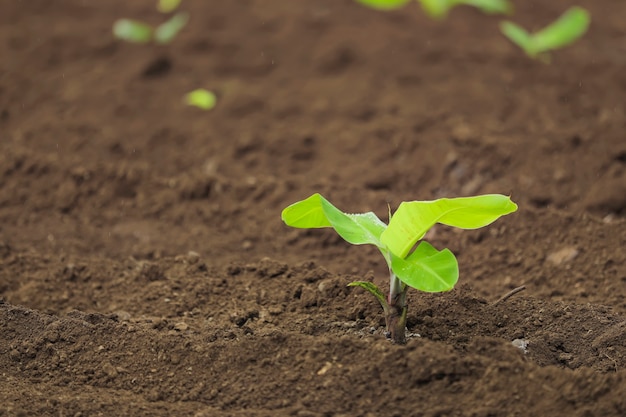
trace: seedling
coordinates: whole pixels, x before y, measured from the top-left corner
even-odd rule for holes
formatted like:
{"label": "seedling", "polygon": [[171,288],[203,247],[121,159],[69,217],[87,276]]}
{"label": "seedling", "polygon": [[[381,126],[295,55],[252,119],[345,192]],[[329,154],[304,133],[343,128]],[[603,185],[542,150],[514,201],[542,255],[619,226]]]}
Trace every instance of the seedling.
{"label": "seedling", "polygon": [[[171,42],[186,25],[189,19],[189,14],[186,12],[178,12],[165,22],[159,25],[154,29],[146,23],[140,21],[129,19],[120,19],[115,22],[113,26],[113,33],[116,38],[133,43],[147,43],[153,40],[158,44],[166,44]],[[163,13],[168,13],[174,11],[178,6],[181,0],[160,0],[157,4],[157,9]]]}
{"label": "seedling", "polygon": [[152,39],[159,44],[166,44],[172,41],[188,22],[189,14],[185,12],[179,12],[172,16],[171,18],[154,29],[148,24],[138,21],[130,19],[120,19],[114,23],[113,30],[114,36],[122,40],[135,43],[149,43]]}
{"label": "seedling", "polygon": [[533,58],[538,58],[546,62],[549,61],[549,56],[548,51],[561,48],[572,43],[582,36],[587,30],[589,25],[590,19],[589,13],[584,9],[580,7],[573,7],[568,10],[555,21],[540,31],[531,34],[517,24],[507,21],[502,22],[500,26],[503,34],[510,40],[517,45],[529,56]]}
{"label": "seedling", "polygon": [[[473,6],[488,14],[509,14],[512,10],[512,6],[508,0],[417,0],[421,5],[422,9],[432,18],[440,19],[446,17],[450,9],[456,6],[461,5]],[[368,7],[379,10],[391,10],[398,9],[415,0],[355,0]]]}
{"label": "seedling", "polygon": [[177,9],[180,4],[181,0],[159,0],[157,6],[157,10],[162,13],[169,13]]}
{"label": "seedling", "polygon": [[210,110],[216,106],[217,100],[216,95],[212,92],[205,89],[200,88],[190,92],[185,95],[185,101],[188,105],[197,107],[204,110]]}
{"label": "seedling", "polygon": [[461,5],[472,6],[487,14],[509,14],[512,12],[513,8],[508,0],[418,0],[421,4],[422,8],[431,18],[440,19],[445,18],[451,9],[456,6]]}
{"label": "seedling", "polygon": [[[538,59],[547,63],[551,60],[548,51],[558,49],[573,43],[587,31],[590,20],[589,12],[580,7],[572,7],[553,23],[538,32],[531,34],[515,23],[508,21],[504,21],[500,23],[501,32],[512,42],[519,46],[529,57]],[[460,5],[472,6],[487,14],[512,14],[513,7],[509,0],[356,0],[357,2],[373,9],[388,11],[401,8],[412,1],[418,1],[427,15],[434,19],[444,19],[453,7]]]}
{"label": "seedling", "polygon": [[148,43],[152,38],[152,27],[142,22],[130,19],[118,19],[113,26],[113,35],[119,39],[134,43]]}
{"label": "seedling", "polygon": [[377,247],[386,261],[390,274],[389,292],[386,296],[373,282],[355,281],[347,285],[364,288],[377,298],[383,308],[388,336],[397,344],[406,344],[407,292],[409,287],[426,292],[444,292],[452,289],[458,280],[459,271],[456,256],[448,249],[438,250],[422,239],[431,227],[438,223],[464,229],[476,229],[490,224],[502,216],[517,211],[517,206],[509,197],[497,194],[427,201],[402,202],[386,226],[373,212],[357,214],[343,213],[317,192],[305,200],[294,203],[283,210],[282,219],[288,226],[299,228],[316,228],[331,227],[346,241],[355,245],[370,244]]}

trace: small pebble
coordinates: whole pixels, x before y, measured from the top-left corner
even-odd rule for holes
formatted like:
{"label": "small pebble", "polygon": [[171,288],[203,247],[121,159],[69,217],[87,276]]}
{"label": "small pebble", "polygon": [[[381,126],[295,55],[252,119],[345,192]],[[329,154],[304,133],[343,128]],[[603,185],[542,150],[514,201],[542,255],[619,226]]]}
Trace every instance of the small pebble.
{"label": "small pebble", "polygon": [[187,255],[187,260],[189,264],[193,264],[197,263],[200,258],[200,256],[197,252],[191,251],[189,251]]}
{"label": "small pebble", "polygon": [[575,247],[571,246],[570,247],[566,247],[552,253],[547,257],[547,261],[555,265],[560,265],[571,261],[578,255],[579,251]]}
{"label": "small pebble", "polygon": [[178,331],[185,331],[189,328],[188,324],[187,324],[183,322],[179,322],[174,325],[174,329]]}
{"label": "small pebble", "polygon": [[528,341],[527,341],[523,339],[514,339],[512,342],[513,346],[514,346],[520,349],[525,353],[527,353]]}

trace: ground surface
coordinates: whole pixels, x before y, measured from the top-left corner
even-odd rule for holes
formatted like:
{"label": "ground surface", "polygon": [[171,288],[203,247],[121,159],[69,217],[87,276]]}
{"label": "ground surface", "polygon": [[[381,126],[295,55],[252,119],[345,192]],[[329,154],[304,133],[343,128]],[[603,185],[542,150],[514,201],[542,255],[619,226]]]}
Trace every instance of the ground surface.
{"label": "ground surface", "polygon": [[[0,298],[0,416],[184,416],[626,416],[626,56],[625,1],[579,1],[594,15],[591,30],[581,42],[554,55],[550,67],[527,59],[497,33],[498,19],[460,8],[441,24],[427,20],[416,6],[390,15],[371,11],[347,0],[182,2],[192,17],[188,27],[171,46],[131,45],[113,40],[109,31],[114,20],[123,16],[161,22],[150,1],[0,1]],[[380,306],[362,290],[345,288],[349,281],[363,278],[384,285],[385,263],[374,248],[351,247],[328,231],[290,230],[279,221],[281,208],[318,191],[348,212],[374,211],[385,219],[387,208],[405,200],[495,192],[511,194],[521,210],[484,230],[459,232],[438,226],[429,237],[435,247],[449,247],[458,255],[462,277],[456,290],[441,295],[410,294],[409,331],[414,334],[406,346],[395,346],[384,339]],[[517,22],[539,28],[571,5],[570,1],[544,1],[518,2]],[[199,87],[214,89],[221,98],[212,113],[183,106],[182,94]],[[526,290],[494,305],[502,295],[523,284]]]}

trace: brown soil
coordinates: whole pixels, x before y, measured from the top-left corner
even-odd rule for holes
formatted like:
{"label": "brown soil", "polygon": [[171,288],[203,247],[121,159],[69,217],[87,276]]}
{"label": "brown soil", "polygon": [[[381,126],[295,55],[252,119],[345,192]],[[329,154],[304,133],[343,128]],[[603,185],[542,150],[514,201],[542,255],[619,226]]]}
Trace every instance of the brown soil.
{"label": "brown soil", "polygon": [[[349,0],[294,0],[185,1],[191,23],[170,46],[132,45],[111,39],[111,24],[121,16],[161,22],[152,1],[2,0],[0,6],[0,416],[619,416],[626,415],[626,25],[626,2],[580,0],[594,18],[589,34],[574,46],[554,54],[550,66],[529,60],[498,34],[498,20],[461,7],[442,23],[428,21],[415,4],[394,14],[371,11]],[[345,211],[376,211],[382,218],[401,201],[494,192],[511,194],[521,210],[480,231],[457,231],[437,226],[429,241],[439,248],[448,247],[458,255],[462,275],[456,290],[443,294],[410,293],[409,344],[397,347],[385,339],[382,314],[373,296],[345,285],[356,278],[385,283],[385,263],[374,248],[349,246],[330,231],[290,230],[279,221],[282,207],[319,191]],[[572,4],[567,0],[518,2],[516,20],[529,27],[541,27]],[[210,113],[184,106],[180,97],[198,86],[217,91],[219,105]],[[526,290],[498,303],[493,302],[522,284]]]}

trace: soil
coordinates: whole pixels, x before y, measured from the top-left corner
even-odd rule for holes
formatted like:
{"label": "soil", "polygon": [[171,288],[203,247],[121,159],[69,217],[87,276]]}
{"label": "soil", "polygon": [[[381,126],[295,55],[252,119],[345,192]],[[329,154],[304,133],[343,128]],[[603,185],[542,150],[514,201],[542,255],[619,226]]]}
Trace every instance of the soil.
{"label": "soil", "polygon": [[[497,33],[500,19],[459,7],[443,22],[430,21],[415,4],[390,14],[369,10],[350,0],[293,0],[186,1],[180,6],[192,15],[188,26],[171,45],[134,45],[115,40],[110,33],[113,21],[124,16],[157,24],[165,19],[149,1],[1,0],[0,13],[0,416],[555,416],[626,416],[626,121],[626,1],[580,0],[594,18],[589,33],[578,43],[553,54],[550,66],[529,59]],[[409,293],[408,345],[396,346],[385,338],[382,311],[372,295],[345,285],[356,278],[385,286],[385,262],[373,247],[352,247],[328,230],[305,231],[286,228],[280,220],[280,209],[317,191],[348,212],[375,211],[383,220],[401,201],[497,192],[512,195],[521,210],[484,229],[460,232],[438,225],[428,237],[433,246],[450,248],[459,258],[461,277],[456,290],[440,294]],[[532,29],[544,26],[572,4],[568,0],[516,2],[515,20]],[[201,86],[218,93],[218,107],[208,112],[183,105],[183,94]],[[525,290],[498,302],[503,295],[522,285]]]}

